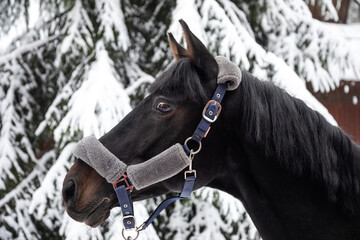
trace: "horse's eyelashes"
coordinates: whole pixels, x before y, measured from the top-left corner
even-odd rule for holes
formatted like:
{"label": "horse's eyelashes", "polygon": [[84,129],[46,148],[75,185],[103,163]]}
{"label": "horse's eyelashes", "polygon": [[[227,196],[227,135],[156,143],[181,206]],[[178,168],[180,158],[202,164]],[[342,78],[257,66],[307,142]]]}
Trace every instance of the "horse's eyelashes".
{"label": "horse's eyelashes", "polygon": [[160,104],[159,102],[156,108],[156,110],[161,112],[164,113],[168,113],[172,111],[173,109],[169,104],[164,102],[160,102]]}

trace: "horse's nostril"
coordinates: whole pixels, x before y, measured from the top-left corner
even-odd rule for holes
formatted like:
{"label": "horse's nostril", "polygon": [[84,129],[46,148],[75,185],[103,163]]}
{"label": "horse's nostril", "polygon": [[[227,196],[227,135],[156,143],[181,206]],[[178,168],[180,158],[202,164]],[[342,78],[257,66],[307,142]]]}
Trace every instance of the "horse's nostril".
{"label": "horse's nostril", "polygon": [[63,198],[65,203],[67,203],[73,199],[75,193],[76,187],[75,183],[74,181],[70,179],[64,184],[63,189]]}

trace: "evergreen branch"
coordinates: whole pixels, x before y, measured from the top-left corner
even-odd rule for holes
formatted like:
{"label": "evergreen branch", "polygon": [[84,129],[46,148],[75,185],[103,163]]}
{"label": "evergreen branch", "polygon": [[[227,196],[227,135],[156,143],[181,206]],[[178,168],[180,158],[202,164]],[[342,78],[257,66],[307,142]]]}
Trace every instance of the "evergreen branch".
{"label": "evergreen branch", "polygon": [[140,78],[135,82],[131,85],[125,89],[125,92],[129,95],[134,93],[136,89],[142,85],[142,84],[147,83],[151,83],[155,80],[154,79],[152,76],[148,75],[149,76],[145,76]]}
{"label": "evergreen branch", "polygon": [[55,40],[59,38],[61,36],[59,35],[53,35],[46,39],[39,40],[31,43],[24,46],[22,46],[13,51],[9,53],[4,55],[5,56],[0,57],[0,65],[1,65],[21,55],[31,51],[32,50]]}
{"label": "evergreen branch", "polygon": [[[21,191],[26,187],[30,185],[29,182],[31,181],[41,173],[40,169],[38,167],[34,167],[36,168],[24,179],[11,191],[4,196],[0,201],[0,208],[2,207],[12,199],[18,196]],[[53,150],[44,154],[40,161],[39,160],[39,164],[43,165],[55,156],[55,152]]]}
{"label": "evergreen branch", "polygon": [[[23,33],[15,37],[12,41],[13,42],[15,42],[22,39],[26,39],[28,35],[32,33],[33,32],[37,33],[45,26],[50,24],[54,22],[55,19],[60,18],[65,15],[73,8],[71,7],[62,12],[55,14],[53,17],[46,21],[40,21],[38,20],[36,24],[34,26]],[[38,23],[39,22],[41,23]]]}
{"label": "evergreen branch", "polygon": [[0,201],[0,208],[2,207],[12,199],[17,197],[22,189],[29,185],[27,184],[38,175],[38,171],[39,170],[35,169],[24,179],[10,192],[5,195]]}

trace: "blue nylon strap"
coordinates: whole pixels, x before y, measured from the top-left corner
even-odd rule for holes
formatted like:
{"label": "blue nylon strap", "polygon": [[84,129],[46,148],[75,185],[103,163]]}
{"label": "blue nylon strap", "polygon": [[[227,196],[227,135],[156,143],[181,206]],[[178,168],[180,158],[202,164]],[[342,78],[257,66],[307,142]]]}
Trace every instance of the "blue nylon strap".
{"label": "blue nylon strap", "polygon": [[140,230],[143,230],[147,228],[155,219],[161,212],[163,210],[172,203],[177,200],[182,199],[188,198],[191,194],[194,186],[195,180],[196,179],[195,176],[188,176],[185,180],[182,190],[179,196],[169,198],[163,201],[156,209],[149,218],[145,221]]}
{"label": "blue nylon strap", "polygon": [[193,190],[196,178],[195,176],[188,176],[185,180],[182,190],[179,196],[181,198],[186,198],[190,197],[191,194]]}
{"label": "blue nylon strap", "polygon": [[[198,142],[202,142],[201,141],[206,135],[209,129],[212,122],[211,122],[207,120],[203,117],[197,127],[192,136],[192,140],[193,139]],[[214,100],[219,103],[222,101],[227,89],[228,83],[220,83],[217,88],[211,100]],[[205,111],[205,116],[213,121],[215,117],[217,112],[218,112],[219,108],[216,104],[212,103],[211,103]],[[187,152],[187,149],[184,150]]]}
{"label": "blue nylon strap", "polygon": [[128,229],[135,228],[135,220],[134,215],[133,206],[130,193],[131,194],[130,190],[126,190],[126,186],[125,185],[121,185],[121,186],[115,188],[115,191],[121,208],[123,216],[123,223],[125,228]]}

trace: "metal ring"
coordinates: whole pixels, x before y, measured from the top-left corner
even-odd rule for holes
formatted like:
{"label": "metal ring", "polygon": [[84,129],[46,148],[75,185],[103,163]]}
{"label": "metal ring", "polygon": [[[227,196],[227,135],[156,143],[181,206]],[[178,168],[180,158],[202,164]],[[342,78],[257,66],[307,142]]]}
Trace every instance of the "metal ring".
{"label": "metal ring", "polygon": [[125,230],[127,229],[123,228],[122,231],[122,236],[124,239],[125,240],[130,240],[128,239],[135,240],[137,239],[139,235],[139,231],[135,230],[137,234],[136,234],[135,238],[130,237],[132,236],[127,236],[126,238],[125,234]]}
{"label": "metal ring", "polygon": [[192,140],[198,143],[199,145],[198,149],[195,151],[192,149],[190,149],[194,155],[200,152],[200,151],[202,147],[202,146],[201,142],[197,142],[196,140],[192,139],[192,137],[188,137],[185,141],[184,145],[186,145],[186,147],[189,140]]}

